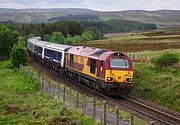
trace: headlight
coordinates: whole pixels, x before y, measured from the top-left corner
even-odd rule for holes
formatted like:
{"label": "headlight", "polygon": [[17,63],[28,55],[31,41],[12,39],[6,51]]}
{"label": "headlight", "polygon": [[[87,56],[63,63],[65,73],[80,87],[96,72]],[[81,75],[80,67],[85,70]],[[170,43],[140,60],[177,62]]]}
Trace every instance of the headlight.
{"label": "headlight", "polygon": [[112,81],[114,79],[111,77],[107,77],[107,81]]}
{"label": "headlight", "polygon": [[132,78],[127,78],[126,81],[128,82],[132,82]]}

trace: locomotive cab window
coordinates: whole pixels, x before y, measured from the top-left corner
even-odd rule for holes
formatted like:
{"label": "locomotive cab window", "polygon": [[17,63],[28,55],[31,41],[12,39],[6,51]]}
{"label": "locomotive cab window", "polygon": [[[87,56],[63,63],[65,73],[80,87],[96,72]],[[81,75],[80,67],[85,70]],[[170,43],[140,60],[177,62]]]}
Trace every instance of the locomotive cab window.
{"label": "locomotive cab window", "polygon": [[91,59],[90,64],[90,73],[95,74],[96,68],[96,60]]}
{"label": "locomotive cab window", "polygon": [[113,68],[121,68],[128,69],[129,67],[129,61],[127,59],[121,58],[114,58],[110,60],[110,67]]}
{"label": "locomotive cab window", "polygon": [[104,61],[101,61],[101,67],[103,67],[104,63]]}
{"label": "locomotive cab window", "polygon": [[70,66],[73,66],[74,60],[74,55],[72,54],[70,54],[70,64],[69,62]]}

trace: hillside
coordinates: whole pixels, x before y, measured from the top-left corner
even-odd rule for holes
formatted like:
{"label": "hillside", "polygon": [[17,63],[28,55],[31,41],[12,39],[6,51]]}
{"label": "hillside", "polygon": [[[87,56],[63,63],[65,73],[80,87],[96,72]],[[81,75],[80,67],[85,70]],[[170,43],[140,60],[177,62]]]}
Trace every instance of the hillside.
{"label": "hillside", "polygon": [[137,10],[117,11],[107,11],[103,12],[87,9],[72,8],[62,9],[58,8],[52,9],[6,9],[0,8],[0,21],[12,21],[24,23],[37,22],[48,22],[48,20],[52,21],[50,20],[57,21],[59,18],[60,20],[63,18],[68,19],[72,17],[70,16],[80,16],[84,17],[88,19],[87,16],[91,16],[96,18],[91,18],[97,20],[99,16],[100,21],[101,20],[105,20],[113,18],[130,20],[157,24],[160,28],[175,27],[180,27],[180,10],[165,10],[151,11]]}
{"label": "hillside", "polygon": [[103,17],[108,17],[112,18],[113,17],[117,17],[129,20],[137,21],[142,22],[154,23],[158,25],[160,27],[165,27],[180,26],[180,10],[164,10],[152,11],[136,10],[128,10],[126,11],[110,12],[102,12],[101,15]]}
{"label": "hillside", "polygon": [[51,18],[64,16],[73,15],[88,15],[97,12],[89,9],[82,9],[74,8],[62,9],[58,8],[52,9],[6,9],[0,8],[0,21],[8,21],[6,20],[14,21],[20,23],[26,23],[35,22],[33,23],[42,22],[46,22]]}

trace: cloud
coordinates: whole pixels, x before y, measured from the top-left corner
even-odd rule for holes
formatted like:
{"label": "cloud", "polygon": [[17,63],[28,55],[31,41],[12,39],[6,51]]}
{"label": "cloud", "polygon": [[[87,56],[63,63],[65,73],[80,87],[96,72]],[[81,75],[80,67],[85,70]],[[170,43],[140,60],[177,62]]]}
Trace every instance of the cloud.
{"label": "cloud", "polygon": [[7,8],[88,8],[98,10],[132,10],[136,9],[140,10],[141,9],[148,10],[167,9],[180,9],[180,0],[0,0],[0,7]]}

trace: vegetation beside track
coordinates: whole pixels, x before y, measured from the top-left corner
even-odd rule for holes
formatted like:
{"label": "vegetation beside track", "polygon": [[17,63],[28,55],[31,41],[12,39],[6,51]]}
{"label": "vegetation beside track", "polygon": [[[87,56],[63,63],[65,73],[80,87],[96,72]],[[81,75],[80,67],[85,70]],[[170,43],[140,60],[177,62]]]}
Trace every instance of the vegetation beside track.
{"label": "vegetation beside track", "polygon": [[10,124],[49,124],[47,125],[55,124],[66,125],[64,124],[73,125],[95,125],[99,124],[97,123],[90,118],[77,112],[71,111],[69,109],[63,108],[59,102],[46,97],[42,95],[42,93],[38,91],[39,85],[38,81],[32,78],[31,79],[27,77],[26,77],[25,73],[19,73],[15,70],[13,70],[10,61],[3,61],[5,62],[0,62],[0,80],[1,78],[0,85],[0,123],[1,125]]}
{"label": "vegetation beside track", "polygon": [[169,108],[170,109],[180,112],[180,108],[179,106],[180,102],[179,97],[180,99],[180,71],[179,69],[175,69],[163,67],[164,68],[157,67],[151,64],[135,63],[135,67],[134,74],[135,76],[133,84],[134,84],[134,88],[132,93],[131,94],[149,101],[154,102],[163,106],[165,106]]}

